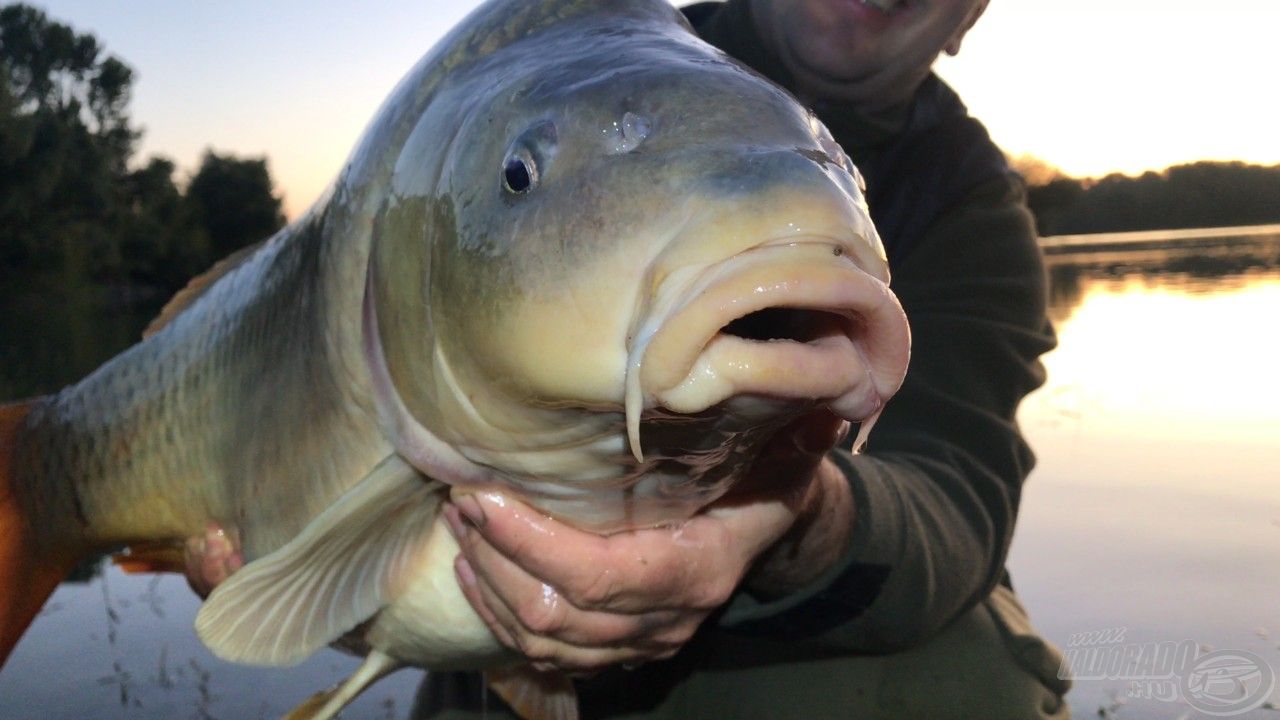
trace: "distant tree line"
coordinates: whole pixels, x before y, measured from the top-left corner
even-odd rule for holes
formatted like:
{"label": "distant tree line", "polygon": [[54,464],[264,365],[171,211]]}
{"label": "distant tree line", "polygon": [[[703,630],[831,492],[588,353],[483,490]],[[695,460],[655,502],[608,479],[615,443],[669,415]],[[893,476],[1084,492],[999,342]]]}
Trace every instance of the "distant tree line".
{"label": "distant tree line", "polygon": [[1229,226],[1280,223],[1280,166],[1261,166],[1235,162],[1199,162],[1170,167],[1162,172],[1148,172],[1136,177],[1112,174],[1097,180],[1068,178],[1038,159],[1022,157],[1013,162],[1029,181],[1028,198],[1042,236],[1052,235]]}
{"label": "distant tree line", "polygon": [[[122,60],[106,53],[96,38],[49,18],[43,11],[25,4],[0,5],[0,289],[18,277],[67,284],[131,284],[171,291],[224,255],[278,231],[284,221],[265,158],[243,159],[208,151],[184,188],[175,181],[175,163],[159,156],[138,163],[134,151],[141,134],[127,115],[134,73]],[[1134,177],[1113,174],[1097,180],[1070,178],[1039,160],[1023,156],[1013,163],[1029,180],[1029,201],[1042,235],[1280,223],[1280,167],[1200,161]]]}
{"label": "distant tree line", "polygon": [[280,199],[275,195],[265,159],[241,159],[207,150],[199,168],[182,189],[175,182],[175,163],[159,156],[135,163],[135,146],[141,134],[130,122],[128,110],[134,73],[122,60],[105,53],[95,36],[78,33],[28,4],[0,6],[0,284],[23,278],[63,283],[132,284],[170,291],[235,249],[268,236],[284,225]]}

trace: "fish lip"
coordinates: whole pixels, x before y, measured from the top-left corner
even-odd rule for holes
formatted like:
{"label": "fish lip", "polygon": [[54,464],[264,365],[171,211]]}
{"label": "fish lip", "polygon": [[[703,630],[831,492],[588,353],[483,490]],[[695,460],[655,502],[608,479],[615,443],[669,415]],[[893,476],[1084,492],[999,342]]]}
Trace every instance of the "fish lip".
{"label": "fish lip", "polygon": [[[790,237],[767,240],[704,269],[694,277],[669,276],[657,290],[654,305],[630,348],[625,411],[633,453],[639,458],[639,419],[644,409],[661,408],[682,413],[696,413],[736,395],[753,394],[800,403],[826,403],[842,418],[855,422],[873,416],[902,383],[910,350],[910,334],[902,308],[888,287],[886,270],[874,277],[855,262],[856,240],[819,236]],[[724,328],[737,319],[771,307],[824,312],[840,324],[808,342],[755,340],[724,334]]]}

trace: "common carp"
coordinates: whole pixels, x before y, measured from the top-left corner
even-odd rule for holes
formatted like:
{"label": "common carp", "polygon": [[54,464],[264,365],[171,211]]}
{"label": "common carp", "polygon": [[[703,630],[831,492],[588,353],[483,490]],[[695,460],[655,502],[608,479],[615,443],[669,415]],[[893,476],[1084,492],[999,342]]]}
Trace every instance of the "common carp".
{"label": "common carp", "polygon": [[825,407],[866,431],[905,376],[910,340],[855,168],[818,120],[788,94],[699,40],[665,0],[493,0],[477,9],[428,53],[381,108],[333,185],[308,213],[259,246],[225,260],[176,296],[141,342],[58,394],[0,408],[0,659],[6,656],[64,573],[88,553],[124,548],[135,567],[184,569],[211,527],[246,564],[214,589],[196,618],[197,634],[220,658],[285,666],[333,642],[367,656],[354,677],[296,710],[292,717],[330,717],[369,683],[399,667],[498,668],[516,663],[468,606],[453,577],[456,544],[437,515],[450,486],[502,486],[555,518],[601,533],[680,522],[726,493],[781,426]]}

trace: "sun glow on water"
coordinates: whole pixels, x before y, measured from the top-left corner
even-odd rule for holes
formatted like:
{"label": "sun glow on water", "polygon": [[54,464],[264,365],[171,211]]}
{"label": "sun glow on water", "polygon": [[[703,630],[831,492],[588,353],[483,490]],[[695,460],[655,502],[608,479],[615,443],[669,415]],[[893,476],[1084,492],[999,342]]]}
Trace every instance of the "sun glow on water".
{"label": "sun glow on water", "polygon": [[1094,286],[1082,303],[1059,328],[1060,349],[1046,359],[1053,389],[1088,383],[1086,420],[1093,433],[1108,434],[1121,431],[1127,436],[1183,437],[1192,446],[1274,442],[1280,433],[1280,338],[1268,330],[1267,319],[1280,317],[1280,278],[1206,294],[1192,294],[1173,288],[1149,285],[1140,278]]}
{"label": "sun glow on water", "polygon": [[[1247,650],[1280,669],[1274,599],[1280,588],[1280,485],[1276,481],[1280,458],[1280,341],[1273,329],[1280,309],[1280,240],[1257,243],[1207,244],[1173,252],[1121,250],[1049,258],[1054,287],[1050,311],[1059,332],[1060,347],[1045,357],[1049,383],[1025,401],[1018,417],[1039,462],[1023,489],[1018,525],[1009,560],[1013,582],[1039,630],[1062,648],[1076,633],[1124,627],[1127,642],[1194,641],[1206,646]],[[1079,678],[1068,698],[1077,717],[1093,716],[1120,696],[1128,699],[1122,715],[1142,720],[1176,716],[1179,706],[1124,695],[1124,683]]]}

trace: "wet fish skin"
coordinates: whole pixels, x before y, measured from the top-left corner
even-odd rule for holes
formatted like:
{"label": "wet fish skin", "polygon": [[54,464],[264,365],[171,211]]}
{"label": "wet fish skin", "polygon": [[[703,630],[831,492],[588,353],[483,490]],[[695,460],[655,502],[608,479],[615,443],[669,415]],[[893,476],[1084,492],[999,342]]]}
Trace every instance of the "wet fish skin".
{"label": "wet fish skin", "polygon": [[[650,288],[674,268],[722,259],[775,236],[857,237],[847,248],[863,267],[884,267],[853,176],[835,163],[814,162],[813,156],[827,157],[815,122],[790,96],[711,50],[668,18],[665,7],[623,2],[612,7],[653,14],[643,20],[659,32],[620,29],[619,15],[603,12],[580,24],[555,26],[538,35],[538,48],[523,52],[518,43],[450,78],[443,102],[425,111],[407,140],[393,185],[396,200],[379,221],[405,228],[431,226],[432,245],[374,244],[372,264],[382,281],[370,284],[387,316],[406,293],[430,310],[431,335],[423,335],[419,318],[400,315],[398,330],[380,318],[381,342],[392,378],[412,417],[471,459],[493,465],[536,462],[535,454],[547,445],[582,444],[615,436],[617,416],[595,411],[616,404],[625,353]],[[542,159],[543,186],[519,198],[496,192],[495,183],[462,183],[439,192],[453,177],[492,177],[509,149],[522,144]],[[620,447],[602,441],[598,461],[574,466],[584,483],[618,475]],[[649,135],[630,152],[612,153],[628,115],[645,118]],[[465,391],[437,386],[442,358]],[[447,147],[438,143],[444,127],[455,133]],[[601,297],[626,297],[626,302],[595,303]],[[469,98],[469,103],[448,102],[448,94]]]}
{"label": "wet fish skin", "polygon": [[[332,189],[300,220],[226,268],[160,330],[72,387],[26,408],[11,466],[38,558],[71,555],[93,548],[198,537],[210,522],[237,532],[247,565],[212,594],[197,623],[202,637],[223,657],[272,664],[289,663],[341,636],[371,658],[345,694],[404,664],[475,668],[507,657],[460,594],[451,569],[457,546],[434,514],[447,487],[439,481],[502,485],[568,522],[602,531],[681,520],[721,495],[744,470],[772,431],[821,402],[841,406],[852,420],[873,416],[902,379],[908,348],[905,320],[885,285],[888,271],[853,169],[822,126],[787,94],[695,39],[672,6],[660,0],[495,0],[470,15],[411,72],[380,111]],[[806,361],[841,376],[824,386],[799,388],[783,374],[749,382],[777,391],[739,393],[725,366],[698,350],[711,342],[785,370],[802,348],[709,335],[760,301],[830,309],[838,317],[864,311],[861,337],[830,317],[816,326]],[[776,281],[743,286],[760,267],[777,267]],[[331,714],[347,696],[334,695],[314,710]]]}

